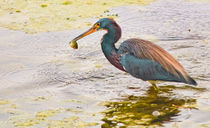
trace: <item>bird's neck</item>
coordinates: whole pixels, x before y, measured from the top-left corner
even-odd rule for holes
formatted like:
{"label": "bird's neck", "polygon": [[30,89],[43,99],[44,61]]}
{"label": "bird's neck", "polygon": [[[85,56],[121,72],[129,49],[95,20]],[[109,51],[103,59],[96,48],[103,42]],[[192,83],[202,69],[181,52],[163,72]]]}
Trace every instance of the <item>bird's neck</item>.
{"label": "bird's neck", "polygon": [[110,26],[109,26],[106,28],[107,32],[103,37],[102,42],[102,49],[106,57],[109,58],[109,55],[110,57],[112,53],[117,53],[117,50],[114,44],[120,39],[121,35],[121,30],[119,26],[120,25],[115,24]]}
{"label": "bird's neck", "polygon": [[113,52],[117,52],[117,50],[114,44],[120,39],[121,35],[121,29],[119,25],[118,24],[115,24],[111,25],[106,28],[107,32],[103,37],[102,42],[102,49],[105,54],[106,57],[110,55],[109,54]]}
{"label": "bird's neck", "polygon": [[124,71],[124,70],[120,62],[120,56],[117,52],[117,48],[115,47],[115,43],[120,39],[121,35],[121,31],[120,27],[116,26],[114,27],[109,28],[111,29],[107,29],[108,32],[103,37],[101,45],[102,47],[103,52],[105,56],[109,61],[112,64],[116,67],[119,68],[119,69]]}

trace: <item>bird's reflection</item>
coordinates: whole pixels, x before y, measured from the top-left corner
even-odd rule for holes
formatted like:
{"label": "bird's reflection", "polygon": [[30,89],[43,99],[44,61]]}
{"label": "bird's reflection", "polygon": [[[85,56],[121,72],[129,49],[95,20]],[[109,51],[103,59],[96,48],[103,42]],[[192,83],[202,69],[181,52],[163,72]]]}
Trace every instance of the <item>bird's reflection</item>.
{"label": "bird's reflection", "polygon": [[159,91],[158,92],[153,89],[153,87],[149,88],[145,95],[141,96],[134,96],[132,95],[125,98],[119,101],[112,102],[108,102],[105,106],[108,108],[104,112],[105,117],[102,119],[104,123],[103,122],[102,128],[117,127],[139,126],[161,126],[166,122],[173,121],[173,117],[178,116],[180,112],[180,108],[185,108],[196,109],[196,107],[194,107],[196,103],[196,99],[189,97],[184,96],[179,98],[174,94],[172,90],[177,89],[186,90],[184,89],[195,91],[202,91],[203,89],[196,88],[188,86],[179,87],[171,86],[161,86],[163,87],[159,87]]}

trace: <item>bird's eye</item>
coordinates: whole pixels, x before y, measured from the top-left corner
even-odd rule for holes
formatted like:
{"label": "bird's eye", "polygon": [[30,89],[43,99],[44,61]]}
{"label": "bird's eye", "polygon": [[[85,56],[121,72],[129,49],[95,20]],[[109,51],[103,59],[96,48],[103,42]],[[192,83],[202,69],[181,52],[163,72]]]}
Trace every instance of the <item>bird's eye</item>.
{"label": "bird's eye", "polygon": [[96,27],[100,27],[100,23],[96,23],[95,25]]}

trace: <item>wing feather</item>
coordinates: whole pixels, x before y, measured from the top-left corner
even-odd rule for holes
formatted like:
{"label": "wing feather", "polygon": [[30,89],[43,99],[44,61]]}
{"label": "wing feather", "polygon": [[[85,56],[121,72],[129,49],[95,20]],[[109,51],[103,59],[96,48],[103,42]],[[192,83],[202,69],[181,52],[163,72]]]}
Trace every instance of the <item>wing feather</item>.
{"label": "wing feather", "polygon": [[144,40],[135,38],[131,39],[129,39],[123,42],[120,47],[119,49],[119,53],[122,54],[129,53],[134,55],[135,57],[143,59],[150,59],[155,62],[155,61],[159,63],[169,72],[173,74],[178,77],[180,77],[179,74],[180,74],[188,81],[189,78],[182,65],[172,56],[166,51],[157,45],[149,41]]}
{"label": "wing feather", "polygon": [[141,79],[145,81],[148,80],[155,80],[168,81],[181,82],[188,83],[184,78],[183,76],[179,74],[180,76],[181,77],[176,77],[174,74],[170,73],[164,68],[163,67],[160,63],[156,62],[154,62],[150,59],[140,59],[136,57],[132,54],[131,54],[128,53],[121,56],[121,63],[126,71],[132,75],[133,76]]}

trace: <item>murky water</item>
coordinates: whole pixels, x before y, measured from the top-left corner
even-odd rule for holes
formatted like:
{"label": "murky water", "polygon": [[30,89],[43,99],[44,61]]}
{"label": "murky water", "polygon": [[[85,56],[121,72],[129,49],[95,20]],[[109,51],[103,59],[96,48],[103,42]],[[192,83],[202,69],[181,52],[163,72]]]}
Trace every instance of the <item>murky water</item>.
{"label": "murky water", "polygon": [[[136,37],[151,40],[165,49],[181,62],[187,71],[198,83],[197,87],[188,86],[184,84],[167,82],[158,84],[160,89],[160,93],[155,92],[148,83],[132,77],[126,73],[120,71],[114,67],[107,61],[102,52],[100,46],[100,39],[105,32],[99,32],[78,41],[79,49],[77,50],[70,48],[68,42],[76,36],[87,29],[79,30],[73,30],[32,34],[28,34],[18,31],[10,30],[3,28],[0,29],[0,102],[0,128],[51,128],[88,127],[95,128],[102,127],[106,128],[113,127],[138,127],[142,126],[155,127],[172,127],[176,128],[197,127],[210,127],[210,95],[209,91],[210,87],[210,17],[210,2],[191,2],[180,0],[176,1],[168,0],[161,0],[146,6],[136,5],[132,5],[113,8],[109,12],[120,15],[116,20],[120,24],[123,33],[120,42],[129,38]],[[90,19],[94,23],[97,19]]]}

